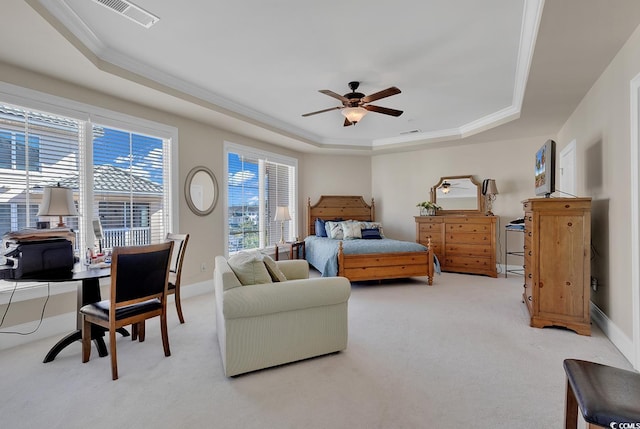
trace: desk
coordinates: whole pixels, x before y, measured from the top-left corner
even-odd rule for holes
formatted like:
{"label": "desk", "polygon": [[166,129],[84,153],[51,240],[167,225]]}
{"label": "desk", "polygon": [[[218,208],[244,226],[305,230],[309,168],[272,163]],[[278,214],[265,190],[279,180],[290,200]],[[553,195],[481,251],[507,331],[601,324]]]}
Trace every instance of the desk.
{"label": "desk", "polygon": [[[77,290],[77,306],[76,329],[65,336],[54,345],[47,354],[43,362],[45,363],[53,361],[58,354],[65,348],[76,341],[81,341],[82,335],[82,318],[79,312],[80,308],[84,305],[100,301],[101,297],[99,279],[109,277],[111,272],[110,268],[90,269],[77,263],[72,272],[54,275],[46,274],[13,280],[14,281],[62,282],[73,281],[82,281]],[[108,356],[108,352],[104,340],[104,329],[96,325],[92,325],[92,338],[97,348],[100,357]],[[122,328],[118,330],[123,336],[129,336],[129,332]]]}
{"label": "desk", "polygon": [[296,242],[275,243],[275,260],[278,261],[279,259],[279,248],[289,248],[289,259],[306,259],[306,255],[305,242],[303,241],[294,241]]}

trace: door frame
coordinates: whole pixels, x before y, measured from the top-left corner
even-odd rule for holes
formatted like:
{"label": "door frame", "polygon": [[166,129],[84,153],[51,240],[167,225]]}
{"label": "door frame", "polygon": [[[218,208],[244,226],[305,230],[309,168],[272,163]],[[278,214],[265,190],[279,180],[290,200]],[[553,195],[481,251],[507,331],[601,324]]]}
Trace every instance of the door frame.
{"label": "door frame", "polygon": [[640,369],[640,170],[640,128],[640,73],[630,81],[630,116],[631,136],[630,140],[631,178],[630,184],[631,218],[631,278],[632,294],[633,350],[634,354],[632,363],[635,369]]}

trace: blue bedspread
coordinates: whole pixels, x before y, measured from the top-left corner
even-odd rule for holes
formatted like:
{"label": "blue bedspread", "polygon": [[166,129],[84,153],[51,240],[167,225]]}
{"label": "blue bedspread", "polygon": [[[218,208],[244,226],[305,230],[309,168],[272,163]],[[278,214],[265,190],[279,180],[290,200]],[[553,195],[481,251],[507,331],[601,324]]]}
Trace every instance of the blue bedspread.
{"label": "blue bedspread", "polygon": [[[323,277],[337,276],[338,270],[338,264],[337,260],[339,240],[332,239],[325,237],[309,236],[305,238],[306,258],[309,263],[321,272]],[[360,254],[383,253],[401,252],[424,251],[428,249],[419,243],[382,238],[384,239],[366,240],[362,239],[348,240],[342,240],[344,254]]]}

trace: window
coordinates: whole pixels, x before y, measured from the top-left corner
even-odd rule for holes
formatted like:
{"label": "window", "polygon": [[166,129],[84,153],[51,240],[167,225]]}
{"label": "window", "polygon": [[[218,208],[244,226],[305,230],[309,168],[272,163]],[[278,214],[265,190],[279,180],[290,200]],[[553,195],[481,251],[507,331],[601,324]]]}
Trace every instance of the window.
{"label": "window", "polygon": [[[226,220],[228,231],[228,253],[232,254],[241,250],[270,247],[280,240],[283,226],[283,240],[292,240],[297,229],[296,218],[297,160],[247,147],[226,142],[225,150],[227,181],[226,187],[227,195],[227,205]],[[292,220],[281,223],[273,220],[278,206],[288,207]]]}
{"label": "window", "polygon": [[[66,224],[78,233],[76,242],[79,248],[93,245],[92,219],[102,219],[104,235],[102,244],[104,249],[118,245],[135,245],[161,242],[174,225],[171,206],[173,202],[172,184],[176,183],[175,173],[171,169],[172,154],[177,152],[174,141],[177,132],[172,128],[29,90],[21,89],[25,94],[38,94],[24,100],[48,99],[47,106],[65,112],[72,112],[72,116],[58,115],[1,102],[4,93],[0,92],[0,234],[25,228],[33,228],[38,220],[49,220],[54,227],[57,218],[38,218],[37,214],[44,187],[59,184],[73,189],[80,217],[64,219]],[[89,116],[100,119],[93,122],[88,120]]]}

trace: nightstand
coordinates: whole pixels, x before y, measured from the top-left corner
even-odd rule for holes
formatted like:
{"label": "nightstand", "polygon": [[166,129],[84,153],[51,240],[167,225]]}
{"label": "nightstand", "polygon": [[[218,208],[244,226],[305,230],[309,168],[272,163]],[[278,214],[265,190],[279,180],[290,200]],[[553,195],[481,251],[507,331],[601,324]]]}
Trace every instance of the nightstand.
{"label": "nightstand", "polygon": [[289,259],[306,259],[305,241],[293,241],[295,242],[275,243],[275,260],[278,261],[279,259],[279,253],[280,249],[289,249]]}

